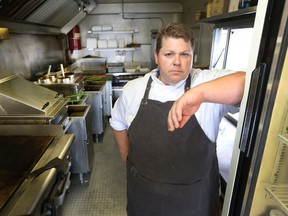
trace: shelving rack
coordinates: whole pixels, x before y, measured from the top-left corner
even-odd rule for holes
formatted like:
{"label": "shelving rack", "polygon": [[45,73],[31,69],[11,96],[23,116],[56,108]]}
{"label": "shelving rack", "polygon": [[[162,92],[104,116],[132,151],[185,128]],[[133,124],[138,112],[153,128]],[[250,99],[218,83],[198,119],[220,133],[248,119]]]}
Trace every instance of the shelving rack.
{"label": "shelving rack", "polygon": [[[135,29],[137,30],[119,30],[101,31],[91,31],[93,30],[88,31],[88,34],[92,34],[97,35],[98,39],[99,37],[99,35],[112,34],[131,34],[132,36],[132,42],[133,40],[133,34],[135,33],[139,33],[139,30]],[[139,47],[122,47],[120,48],[116,47],[118,48],[114,47],[116,48],[95,48],[90,50],[99,51],[133,51],[137,49]]]}
{"label": "shelving rack", "polygon": [[[266,192],[276,201],[284,212],[288,215],[288,182],[286,183],[275,183],[271,184],[265,188]],[[288,146],[288,134],[285,134],[281,135],[281,134],[277,136],[281,144],[282,142],[283,146],[282,149],[280,153],[278,164],[279,169],[278,167],[279,173],[280,171],[281,165],[283,164],[282,161],[284,157],[285,151],[287,150]]]}

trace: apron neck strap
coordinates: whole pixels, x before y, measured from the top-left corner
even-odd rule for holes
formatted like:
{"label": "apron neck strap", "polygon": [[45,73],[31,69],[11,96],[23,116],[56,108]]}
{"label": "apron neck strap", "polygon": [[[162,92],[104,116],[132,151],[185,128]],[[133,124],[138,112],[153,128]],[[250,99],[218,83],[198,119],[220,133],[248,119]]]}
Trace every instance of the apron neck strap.
{"label": "apron neck strap", "polygon": [[147,83],[144,96],[142,100],[142,104],[147,104],[147,102],[149,94],[151,87],[152,79],[151,74]]}
{"label": "apron neck strap", "polygon": [[190,72],[186,80],[185,87],[184,92],[185,90],[185,92],[189,90],[191,85],[191,77]]}
{"label": "apron neck strap", "polygon": [[[153,80],[152,81],[152,77],[151,74],[147,83],[144,96],[142,100],[142,104],[147,104],[148,96],[149,98],[149,93],[151,88],[151,84]],[[187,77],[184,89],[185,92],[189,90],[191,85],[191,77],[190,72],[188,76],[189,77]]]}

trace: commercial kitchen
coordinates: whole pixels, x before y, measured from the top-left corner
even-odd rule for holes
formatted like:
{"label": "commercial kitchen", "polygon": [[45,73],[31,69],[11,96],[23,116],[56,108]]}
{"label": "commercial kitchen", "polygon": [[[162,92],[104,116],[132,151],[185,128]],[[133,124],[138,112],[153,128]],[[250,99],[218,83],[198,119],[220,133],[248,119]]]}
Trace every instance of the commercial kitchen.
{"label": "commercial kitchen", "polygon": [[164,25],[171,22],[182,22],[191,27],[195,36],[193,67],[203,69],[227,69],[247,71],[244,96],[238,113],[226,115],[221,122],[217,142],[217,151],[221,183],[220,196],[223,203],[221,215],[288,215],[287,193],[288,181],[287,169],[288,165],[288,96],[285,87],[288,83],[287,32],[287,13],[288,3],[284,0],[252,0],[248,1],[236,0],[202,0],[198,1],[182,0],[48,0],[44,1],[32,0],[1,0],[0,5],[0,189],[0,215],[64,215],[96,215],[103,216],[126,215],[126,168],[120,157],[109,122],[113,105],[121,95],[123,87],[129,81],[143,76],[156,66],[153,55],[156,44],[157,31]]}

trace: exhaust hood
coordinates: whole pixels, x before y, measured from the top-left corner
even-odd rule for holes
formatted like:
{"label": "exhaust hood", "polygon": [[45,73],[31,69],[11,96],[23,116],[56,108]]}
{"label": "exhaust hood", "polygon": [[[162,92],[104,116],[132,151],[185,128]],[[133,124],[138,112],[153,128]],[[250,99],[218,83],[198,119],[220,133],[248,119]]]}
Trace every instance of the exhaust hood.
{"label": "exhaust hood", "polygon": [[[0,18],[10,21],[18,21],[28,23],[39,24],[43,25],[57,28],[61,29],[61,33],[67,34],[70,30],[86,16],[86,14],[93,10],[96,6],[95,0],[24,0],[2,0],[0,3]],[[1,27],[6,27],[2,25]]]}

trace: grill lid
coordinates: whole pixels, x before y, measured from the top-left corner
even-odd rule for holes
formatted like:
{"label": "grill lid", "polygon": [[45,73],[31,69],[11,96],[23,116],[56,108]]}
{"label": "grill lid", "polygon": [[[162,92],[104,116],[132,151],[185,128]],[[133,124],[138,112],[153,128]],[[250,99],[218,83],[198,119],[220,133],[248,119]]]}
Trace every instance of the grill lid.
{"label": "grill lid", "polygon": [[0,117],[7,116],[55,116],[59,110],[59,107],[63,107],[64,105],[68,103],[68,99],[64,99],[63,95],[44,87],[40,86],[29,81],[17,75],[13,75],[5,78],[0,77]]}

